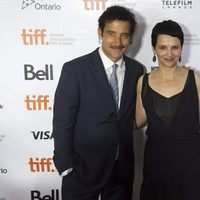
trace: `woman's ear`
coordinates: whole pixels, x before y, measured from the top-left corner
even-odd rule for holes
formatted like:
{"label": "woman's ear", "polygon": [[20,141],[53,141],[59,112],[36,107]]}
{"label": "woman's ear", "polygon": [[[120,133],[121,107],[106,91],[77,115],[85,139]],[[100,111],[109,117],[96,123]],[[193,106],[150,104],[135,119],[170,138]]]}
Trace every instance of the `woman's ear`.
{"label": "woman's ear", "polygon": [[155,49],[156,48],[152,47],[153,54],[155,55],[156,53]]}

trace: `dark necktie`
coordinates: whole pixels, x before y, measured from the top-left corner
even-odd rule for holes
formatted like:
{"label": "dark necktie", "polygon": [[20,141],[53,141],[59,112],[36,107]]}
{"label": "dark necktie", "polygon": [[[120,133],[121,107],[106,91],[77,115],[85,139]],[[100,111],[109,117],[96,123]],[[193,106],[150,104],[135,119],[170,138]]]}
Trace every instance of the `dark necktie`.
{"label": "dark necktie", "polygon": [[[113,70],[111,75],[110,78],[110,83],[114,99],[115,99],[115,101],[117,109],[118,109],[119,96],[118,81],[116,73],[116,70],[118,66],[117,64],[113,64],[112,66]],[[118,159],[119,149],[119,145],[118,145],[116,154],[115,159],[116,160]]]}

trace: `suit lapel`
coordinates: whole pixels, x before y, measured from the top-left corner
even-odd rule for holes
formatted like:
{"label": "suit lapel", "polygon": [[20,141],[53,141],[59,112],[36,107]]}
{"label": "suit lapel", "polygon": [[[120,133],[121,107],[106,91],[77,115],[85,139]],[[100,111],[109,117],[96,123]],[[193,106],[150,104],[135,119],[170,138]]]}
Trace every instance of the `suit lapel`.
{"label": "suit lapel", "polygon": [[98,49],[94,51],[92,55],[92,62],[90,66],[90,70],[93,75],[95,80],[96,80],[98,88],[97,88],[102,94],[102,98],[107,100],[108,106],[112,107],[115,112],[117,112],[116,107],[112,93],[112,91],[109,83],[107,77],[102,61],[99,54]]}
{"label": "suit lapel", "polygon": [[130,73],[131,75],[130,68],[131,66],[126,58],[124,58],[125,62],[125,71],[124,80],[122,93],[120,107],[119,114],[119,118],[123,113],[123,111],[125,107],[127,98],[129,97],[131,91],[128,89],[130,88],[129,85],[131,81],[131,78]]}

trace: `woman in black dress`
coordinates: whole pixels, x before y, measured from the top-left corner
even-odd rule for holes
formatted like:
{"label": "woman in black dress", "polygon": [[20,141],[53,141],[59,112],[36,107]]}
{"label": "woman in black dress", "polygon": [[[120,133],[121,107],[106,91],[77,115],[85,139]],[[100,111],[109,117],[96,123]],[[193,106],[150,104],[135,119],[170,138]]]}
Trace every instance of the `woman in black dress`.
{"label": "woman in black dress", "polygon": [[140,200],[200,200],[200,144],[199,123],[200,75],[198,72],[178,66],[181,56],[182,47],[184,42],[184,35],[180,25],[170,19],[156,24],[152,31],[153,60],[158,60],[159,67],[141,77],[138,82],[137,91],[136,118],[136,124],[138,128],[143,126],[147,123],[147,141],[145,146],[143,174],[143,180],[141,190]]}

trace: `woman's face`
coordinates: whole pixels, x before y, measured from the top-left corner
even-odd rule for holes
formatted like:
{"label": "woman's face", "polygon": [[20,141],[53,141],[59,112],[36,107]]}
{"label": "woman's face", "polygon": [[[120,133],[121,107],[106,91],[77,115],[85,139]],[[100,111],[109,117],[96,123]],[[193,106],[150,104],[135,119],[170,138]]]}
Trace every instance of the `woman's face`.
{"label": "woman's face", "polygon": [[158,34],[156,45],[154,49],[153,47],[153,52],[157,55],[159,66],[164,67],[172,67],[177,66],[178,61],[181,55],[181,43],[179,39],[180,38],[169,36],[171,35],[160,34],[159,36]]}

